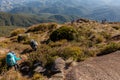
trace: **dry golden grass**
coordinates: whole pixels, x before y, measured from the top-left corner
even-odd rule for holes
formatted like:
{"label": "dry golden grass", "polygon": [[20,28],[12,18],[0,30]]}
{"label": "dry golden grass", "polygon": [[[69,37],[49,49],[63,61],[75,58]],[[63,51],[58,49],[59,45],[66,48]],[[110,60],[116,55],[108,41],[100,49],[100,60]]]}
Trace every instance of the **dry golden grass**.
{"label": "dry golden grass", "polygon": [[12,37],[13,36],[17,36],[19,34],[25,33],[26,29],[25,31],[25,28],[19,28],[14,30],[10,33]]}
{"label": "dry golden grass", "polygon": [[45,80],[44,76],[38,73],[35,73],[33,76],[32,80]]}
{"label": "dry golden grass", "polygon": [[[39,42],[49,39],[50,34],[56,29],[57,29],[62,26],[58,24],[41,24],[32,26],[27,29],[27,33],[30,33],[30,38],[25,41],[21,42],[22,43],[17,43],[17,34],[24,33],[25,31],[20,30],[22,32],[20,32],[16,30],[12,32],[15,33],[15,36],[5,41],[1,42],[0,43],[0,47],[15,51],[19,57],[19,55],[22,55],[27,61],[29,58],[33,58],[29,61],[31,61],[31,63],[35,60],[40,60],[44,61],[44,65],[46,65],[53,62],[54,59],[59,56],[60,57],[64,57],[62,58],[67,59],[71,58],[77,61],[85,60],[87,58],[96,56],[99,53],[103,53],[101,54],[112,52],[118,50],[119,50],[119,46],[117,43],[109,44],[116,41],[111,41],[110,39],[114,36],[120,34],[120,25],[119,23],[113,24],[105,23],[107,24],[101,24],[97,22],[91,22],[93,21],[85,23],[86,22],[80,23],[75,22],[74,24],[66,24],[64,25],[66,26],[70,26],[72,25],[73,27],[77,32],[77,37],[75,40],[71,41],[63,40],[54,42],[50,41],[49,42],[48,44],[42,44]],[[9,71],[3,76],[2,80],[26,80],[19,72]],[[38,49],[35,53],[34,51],[29,53],[26,52],[26,54],[18,54],[20,53],[27,50],[31,50],[29,44],[24,44],[31,39],[35,39],[39,44]],[[36,80],[34,79],[39,78],[42,76],[39,74],[35,74],[31,79]],[[120,40],[117,41],[119,42],[120,42]],[[29,54],[31,55],[28,55]]]}
{"label": "dry golden grass", "polygon": [[37,31],[37,34],[39,30],[39,33],[44,32],[49,30],[50,31],[51,31],[57,28],[57,24],[55,23],[50,23],[52,24],[46,23],[42,23],[44,24],[40,24],[32,26],[28,28],[27,32],[35,32],[36,33]]}
{"label": "dry golden grass", "polygon": [[12,69],[5,74],[4,75],[1,79],[2,80],[28,80],[28,79],[22,76],[19,72],[15,71]]}

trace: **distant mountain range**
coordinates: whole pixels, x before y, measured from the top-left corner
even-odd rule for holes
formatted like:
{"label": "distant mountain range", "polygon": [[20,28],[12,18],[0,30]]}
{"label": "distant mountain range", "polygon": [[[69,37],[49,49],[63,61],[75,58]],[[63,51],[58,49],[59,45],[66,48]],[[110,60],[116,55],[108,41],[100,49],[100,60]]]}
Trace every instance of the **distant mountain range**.
{"label": "distant mountain range", "polygon": [[[103,0],[0,0],[0,11],[5,12],[6,12],[14,14],[20,14],[35,15],[40,17],[42,13],[43,14],[45,15],[43,16],[48,16],[48,14],[52,15],[56,15],[51,17],[50,16],[45,19],[49,19],[51,18],[56,20],[54,21],[58,20],[57,22],[59,22],[59,21],[60,19],[57,18],[60,18],[61,18],[60,15],[61,16],[65,18],[63,15],[67,15],[67,19],[68,19],[68,15],[70,17],[67,21],[75,19],[76,19],[76,16],[79,17],[83,17],[92,19],[97,20],[107,19],[109,21],[120,21],[120,16],[119,18],[120,14],[119,15],[120,11],[120,8],[119,10],[120,4],[119,6],[120,1],[119,0],[113,1],[115,0],[105,0],[107,1]],[[63,22],[67,20],[61,20],[63,21],[60,21],[61,22]],[[75,18],[71,18],[72,15],[72,17],[74,16]],[[58,14],[60,16],[58,17]],[[57,15],[57,17],[55,16]],[[56,17],[57,19],[55,19]],[[55,20],[51,20],[53,21]]]}
{"label": "distant mountain range", "polygon": [[100,8],[96,10],[92,11],[94,12],[90,14],[85,17],[88,18],[100,21],[103,19],[106,19],[107,21],[120,22],[120,8],[116,7],[117,8],[113,7],[115,8],[111,7],[111,8],[107,6],[106,7]]}
{"label": "distant mountain range", "polygon": [[35,24],[47,22],[53,22],[62,23],[70,21],[74,19],[77,19],[79,17],[75,16],[71,16],[63,15],[53,14],[55,15],[51,14],[39,14],[39,16],[37,15],[23,14],[12,14],[8,13],[0,12],[0,26],[23,26],[27,27],[32,25]]}

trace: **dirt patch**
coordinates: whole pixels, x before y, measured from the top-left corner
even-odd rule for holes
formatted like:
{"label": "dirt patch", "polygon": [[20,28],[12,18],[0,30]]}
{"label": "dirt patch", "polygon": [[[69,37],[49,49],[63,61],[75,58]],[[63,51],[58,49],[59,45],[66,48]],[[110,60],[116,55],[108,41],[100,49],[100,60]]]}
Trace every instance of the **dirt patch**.
{"label": "dirt patch", "polygon": [[8,38],[3,37],[0,37],[0,42],[1,42],[7,39]]}
{"label": "dirt patch", "polygon": [[0,48],[0,57],[3,57],[9,50],[9,49]]}

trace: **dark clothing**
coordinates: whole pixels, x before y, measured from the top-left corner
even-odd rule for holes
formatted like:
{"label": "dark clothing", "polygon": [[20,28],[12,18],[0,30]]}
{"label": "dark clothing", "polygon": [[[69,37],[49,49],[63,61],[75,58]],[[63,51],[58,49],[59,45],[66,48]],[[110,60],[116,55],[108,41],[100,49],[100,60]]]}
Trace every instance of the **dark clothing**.
{"label": "dark clothing", "polygon": [[14,68],[16,71],[19,70],[19,66],[20,65],[16,64],[15,63]]}
{"label": "dark clothing", "polygon": [[35,41],[31,41],[30,44],[31,48],[36,51],[37,50],[37,46],[39,44]]}
{"label": "dark clothing", "polygon": [[17,39],[18,42],[20,43],[23,39],[23,37],[19,35]]}
{"label": "dark clothing", "polygon": [[16,71],[19,70],[19,66],[20,65],[16,64],[12,66],[7,65],[7,70],[11,69],[13,66]]}

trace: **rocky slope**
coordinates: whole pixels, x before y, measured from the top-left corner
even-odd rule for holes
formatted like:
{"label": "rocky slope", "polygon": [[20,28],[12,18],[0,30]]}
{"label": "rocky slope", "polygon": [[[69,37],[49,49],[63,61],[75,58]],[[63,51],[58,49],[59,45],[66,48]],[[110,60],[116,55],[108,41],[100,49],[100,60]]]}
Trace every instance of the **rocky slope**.
{"label": "rocky slope", "polygon": [[[21,67],[20,71],[15,72],[14,69],[12,69],[8,71],[3,72],[5,76],[1,76],[0,75],[1,79],[8,80],[14,80],[17,76],[18,80],[36,80],[36,77],[40,79],[44,77],[45,79],[42,80],[119,80],[120,73],[119,71],[120,63],[119,65],[120,59],[120,34],[120,23],[111,23],[107,22],[99,23],[100,22],[84,19],[78,19],[78,20],[64,24],[51,23],[47,23],[30,26],[29,28],[24,29],[22,28],[16,29],[11,32],[11,36],[8,38],[3,38],[5,37],[0,38],[0,54],[5,54],[6,54],[8,49],[16,52],[16,54],[21,56],[23,60],[19,62],[19,63]],[[55,42],[51,40],[50,36],[54,31],[58,31],[59,35],[63,36],[64,34],[72,36],[70,35],[72,34],[64,33],[66,29],[71,31],[74,28],[78,35],[73,37],[78,37],[71,41],[67,40],[67,38]],[[39,45],[37,51],[33,51],[29,44],[30,39],[35,39],[38,43]],[[1,55],[0,56],[0,64],[2,64],[4,59],[5,55],[1,57]],[[18,40],[18,35],[21,34],[22,39],[20,43],[16,40]],[[7,66],[5,65],[0,65],[0,72],[4,71],[4,66]],[[101,53],[101,56],[96,56]],[[35,74],[36,71],[39,74]],[[11,73],[13,73],[13,76],[11,76]],[[27,79],[22,79],[22,78],[26,78]]]}
{"label": "rocky slope", "polygon": [[73,69],[70,69],[66,76],[66,80],[120,80],[120,71],[119,73],[120,69],[120,57],[119,59],[120,55],[120,51],[116,51],[118,52],[112,53],[108,55],[103,56],[89,59],[83,62],[77,64],[77,66],[73,67],[71,68]]}

